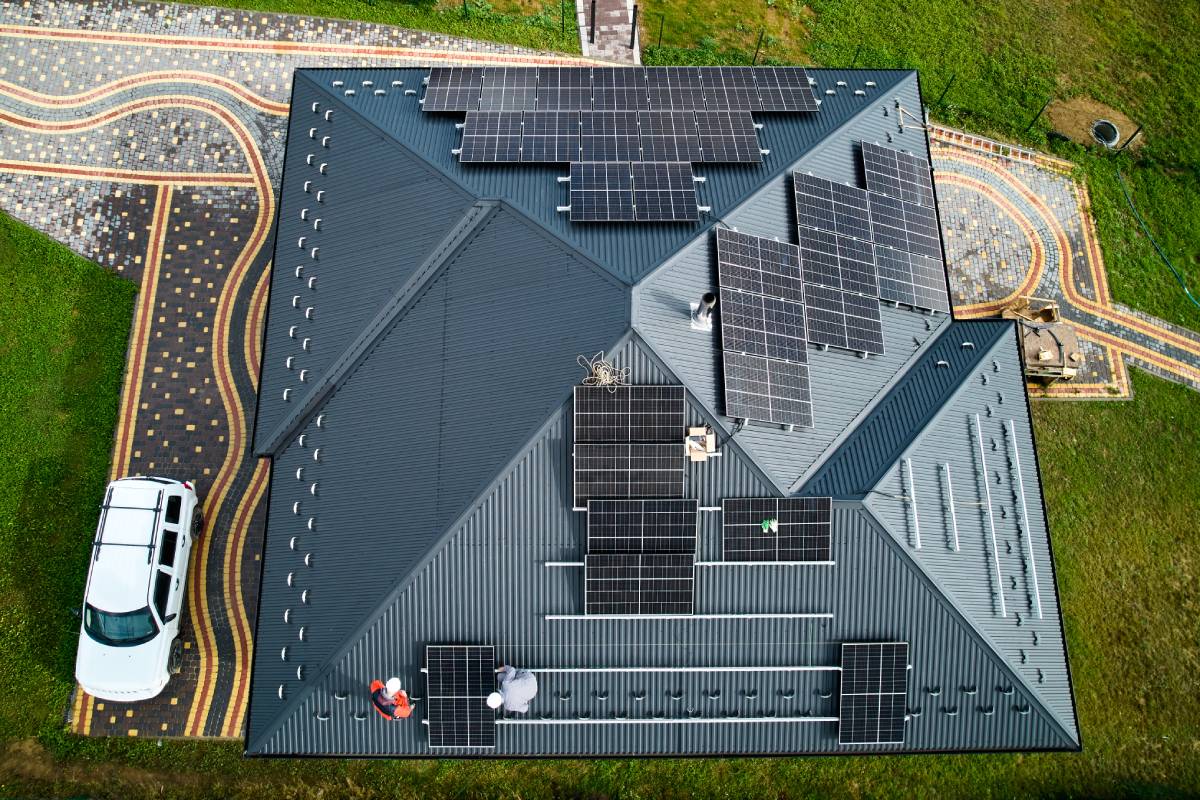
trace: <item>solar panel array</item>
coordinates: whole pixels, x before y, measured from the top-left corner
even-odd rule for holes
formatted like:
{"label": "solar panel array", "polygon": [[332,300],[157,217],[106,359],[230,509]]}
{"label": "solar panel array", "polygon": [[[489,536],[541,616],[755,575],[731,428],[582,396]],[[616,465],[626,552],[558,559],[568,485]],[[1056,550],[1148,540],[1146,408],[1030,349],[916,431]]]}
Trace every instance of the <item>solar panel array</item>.
{"label": "solar panel array", "polygon": [[[831,560],[831,498],[733,498],[722,500],[723,558],[728,561],[772,561],[825,562]],[[764,521],[772,521],[776,524],[764,526]]]}
{"label": "solar panel array", "polygon": [[495,712],[487,706],[486,697],[496,689],[494,648],[490,646],[444,645],[427,645],[426,650],[427,690],[426,696],[429,743],[430,748],[493,748],[496,742]]}
{"label": "solar panel array", "polygon": [[459,158],[462,163],[487,163],[609,161],[752,163],[762,161],[755,124],[749,112],[669,111],[588,111],[566,110],[510,111],[467,111],[464,123]]}
{"label": "solar panel array", "polygon": [[574,390],[574,438],[576,442],[678,442],[682,440],[685,424],[685,396],[683,387],[675,385],[626,385],[622,386],[576,386]]}
{"label": "solar panel array", "polygon": [[812,407],[807,365],[807,327],[805,317],[805,288],[801,278],[798,248],[793,245],[718,227],[717,235],[720,293],[720,315],[724,358],[727,416],[802,426],[812,425]]}
{"label": "solar panel array", "polygon": [[587,505],[588,553],[692,553],[696,552],[698,500],[692,499],[652,499],[648,500],[589,500]]}
{"label": "solar panel array", "polygon": [[872,354],[882,354],[884,350],[881,315],[878,299],[814,284],[806,284],[806,309],[809,341],[816,344]]}
{"label": "solar panel array", "polygon": [[431,69],[422,106],[424,111],[453,112],[480,110],[609,110],[629,111],[656,110],[704,110],[717,111],[816,112],[819,106],[806,71],[798,67],[486,67],[480,68],[438,67]]}
{"label": "solar panel array", "polygon": [[694,555],[689,553],[590,554],[585,555],[585,612],[589,614],[618,615],[693,614]]}
{"label": "solar panel array", "polygon": [[577,162],[571,164],[570,185],[570,220],[599,222],[604,221],[693,221],[699,218],[694,178],[690,164],[655,162]]}
{"label": "solar panel array", "polygon": [[846,643],[842,644],[839,744],[903,744],[908,672],[908,642],[892,642],[888,643]]}
{"label": "solar panel array", "polygon": [[930,164],[925,158],[865,141],[861,143],[867,189],[894,198],[932,208],[935,204],[931,177]]}
{"label": "solar panel array", "polygon": [[576,508],[589,499],[610,498],[663,497],[681,497],[683,493],[683,453],[681,444],[615,443],[610,444],[575,443],[574,494]]}

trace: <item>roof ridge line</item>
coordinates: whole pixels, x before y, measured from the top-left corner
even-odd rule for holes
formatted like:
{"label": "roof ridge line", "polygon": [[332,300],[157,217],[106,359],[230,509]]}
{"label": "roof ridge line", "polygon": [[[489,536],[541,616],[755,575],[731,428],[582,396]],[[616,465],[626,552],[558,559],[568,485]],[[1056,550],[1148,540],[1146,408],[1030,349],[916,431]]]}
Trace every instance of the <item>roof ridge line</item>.
{"label": "roof ridge line", "polygon": [[[910,366],[898,373],[898,377],[882,390],[874,402],[847,427],[848,432],[840,442],[826,451],[827,455],[816,468],[808,471],[806,480],[792,485],[793,492],[801,486],[819,479],[822,471],[854,446],[857,438],[866,436],[864,429],[876,414],[881,412],[883,406],[903,388],[902,381],[931,357],[931,352],[937,347],[959,327],[966,325],[967,321],[953,321],[929,340],[928,346],[918,350],[920,357],[905,363]],[[940,394],[942,403],[930,402],[930,407],[912,429],[912,435],[884,466],[867,479],[868,485],[848,496],[860,496],[876,486],[894,463],[901,452],[919,439],[937,419],[938,412],[947,402],[961,391],[970,372],[993,350],[1000,339],[1009,327],[1005,325],[996,325],[996,330],[992,335],[985,348],[973,348],[973,357],[962,369],[959,379]],[[994,320],[975,320],[974,323],[998,321]]]}
{"label": "roof ridge line", "polygon": [[887,525],[874,512],[871,508],[861,501],[854,502],[856,508],[881,535],[888,547],[901,558],[938,600],[941,605],[967,630],[968,635],[974,636],[1000,670],[1022,686],[1040,712],[1073,749],[1078,749],[1078,743],[1055,713],[1043,702],[1039,694],[1018,671],[1014,670],[989,636],[977,627],[953,598],[942,590],[940,584],[932,578],[922,565],[900,546],[895,536]]}
{"label": "roof ridge line", "polygon": [[329,397],[365,358],[377,343],[421,294],[421,290],[430,284],[448,263],[498,210],[499,204],[493,201],[477,200],[432,251],[405,283],[400,286],[334,362],[330,366],[295,409],[257,446],[257,455],[274,455],[283,444]]}
{"label": "roof ridge line", "polygon": [[[543,437],[547,429],[553,425],[572,399],[570,391],[556,409],[544,420],[496,473],[495,477],[484,486],[454,519],[438,535],[436,539],[400,579],[398,583],[364,614],[362,620],[330,653],[316,670],[316,676],[305,689],[287,702],[271,719],[263,733],[255,741],[260,741],[274,734],[279,729],[274,723],[290,714],[317,689],[354,645],[380,618],[379,610],[391,603],[411,586],[415,578],[446,545],[453,535],[478,508],[482,499],[487,497],[510,476],[514,469],[528,454],[532,446]],[[628,327],[613,344],[614,351],[628,341],[634,332]],[[251,749],[247,733],[247,750]]]}

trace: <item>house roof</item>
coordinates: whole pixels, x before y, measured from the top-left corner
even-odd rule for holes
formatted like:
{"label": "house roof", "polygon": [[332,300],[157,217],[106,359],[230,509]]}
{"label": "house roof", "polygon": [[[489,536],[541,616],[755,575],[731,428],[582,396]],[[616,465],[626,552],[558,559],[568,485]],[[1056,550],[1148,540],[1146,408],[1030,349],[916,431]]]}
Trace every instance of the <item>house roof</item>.
{"label": "house roof", "polygon": [[[1012,322],[952,320],[949,315],[881,304],[885,354],[864,358],[832,348],[809,353],[815,426],[793,431],[752,423],[737,429],[724,412],[718,335],[688,325],[687,304],[715,286],[714,224],[795,242],[789,175],[795,169],[861,185],[856,144],[865,139],[928,154],[922,129],[897,123],[897,103],[912,112],[921,107],[915,72],[811,70],[819,88],[848,86],[824,98],[819,114],[766,115],[759,139],[770,151],[761,165],[704,165],[701,201],[712,209],[696,223],[578,225],[562,215],[561,165],[459,165],[454,117],[427,113],[402,88],[420,87],[425,69],[297,71],[282,186],[254,446],[273,463],[246,746],[251,754],[479,755],[468,749],[431,750],[424,724],[387,722],[370,711],[365,685],[396,673],[415,698],[424,694],[423,649],[429,643],[491,644],[499,661],[540,670],[539,712],[555,724],[504,724],[492,755],[709,754],[1075,748],[1079,742],[1029,416]],[[720,434],[722,457],[687,465],[684,494],[710,509],[728,497],[834,496],[832,566],[696,569],[696,619],[595,620],[555,617],[582,613],[582,570],[545,564],[583,560],[586,515],[572,510],[571,392],[584,376],[575,358],[601,351],[630,372],[631,384],[683,384],[689,424],[709,424]],[[838,745],[838,725],[816,720],[838,716],[838,672],[771,670],[786,665],[837,665],[842,642],[908,641],[909,667],[904,745]],[[701,512],[697,560],[721,560],[720,515]],[[588,720],[685,716],[699,724],[589,724]],[[552,671],[581,667],[679,667],[684,673]],[[333,81],[392,89],[347,96]],[[729,719],[761,714],[787,718],[775,723],[728,724]],[[703,671],[716,666],[764,667],[754,672]],[[959,497],[945,502],[945,474]],[[811,615],[757,617],[784,609]]]}

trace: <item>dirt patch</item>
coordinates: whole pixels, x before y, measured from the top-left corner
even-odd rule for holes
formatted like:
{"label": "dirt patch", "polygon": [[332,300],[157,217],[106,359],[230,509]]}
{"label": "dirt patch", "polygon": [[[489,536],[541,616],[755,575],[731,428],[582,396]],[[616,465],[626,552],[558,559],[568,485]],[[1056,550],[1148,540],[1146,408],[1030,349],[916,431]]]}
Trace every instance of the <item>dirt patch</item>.
{"label": "dirt patch", "polygon": [[203,783],[197,775],[160,773],[128,766],[91,762],[79,764],[57,762],[34,738],[11,742],[0,757],[0,783],[11,783],[40,791],[67,789],[74,791],[103,794],[116,790],[128,797],[155,797],[200,788]]}
{"label": "dirt patch", "polygon": [[[1136,122],[1118,110],[1082,95],[1071,100],[1055,102],[1047,108],[1047,115],[1056,131],[1081,144],[1097,147],[1102,147],[1092,135],[1091,128],[1094,122],[1101,119],[1108,120],[1117,126],[1119,133],[1118,141],[1123,144],[1137,128]],[[1145,136],[1144,131],[1129,146],[1128,150],[1137,150],[1144,144]]]}

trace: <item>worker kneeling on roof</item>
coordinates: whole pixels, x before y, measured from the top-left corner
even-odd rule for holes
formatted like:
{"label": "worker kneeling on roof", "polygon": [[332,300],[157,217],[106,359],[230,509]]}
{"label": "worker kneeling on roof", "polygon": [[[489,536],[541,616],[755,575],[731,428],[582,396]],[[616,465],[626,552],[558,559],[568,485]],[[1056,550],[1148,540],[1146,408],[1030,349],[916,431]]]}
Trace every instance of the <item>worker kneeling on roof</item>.
{"label": "worker kneeling on roof", "polygon": [[383,716],[389,719],[401,719],[409,717],[412,712],[412,707],[408,699],[407,693],[401,688],[401,681],[394,676],[385,683],[375,679],[370,685],[371,699],[376,710]]}
{"label": "worker kneeling on roof", "polygon": [[528,711],[531,703],[538,691],[537,679],[533,672],[527,669],[519,669],[505,665],[496,670],[500,681],[499,690],[490,694],[487,699],[488,706],[493,709],[499,709],[502,705],[505,711],[517,713],[524,713]]}

